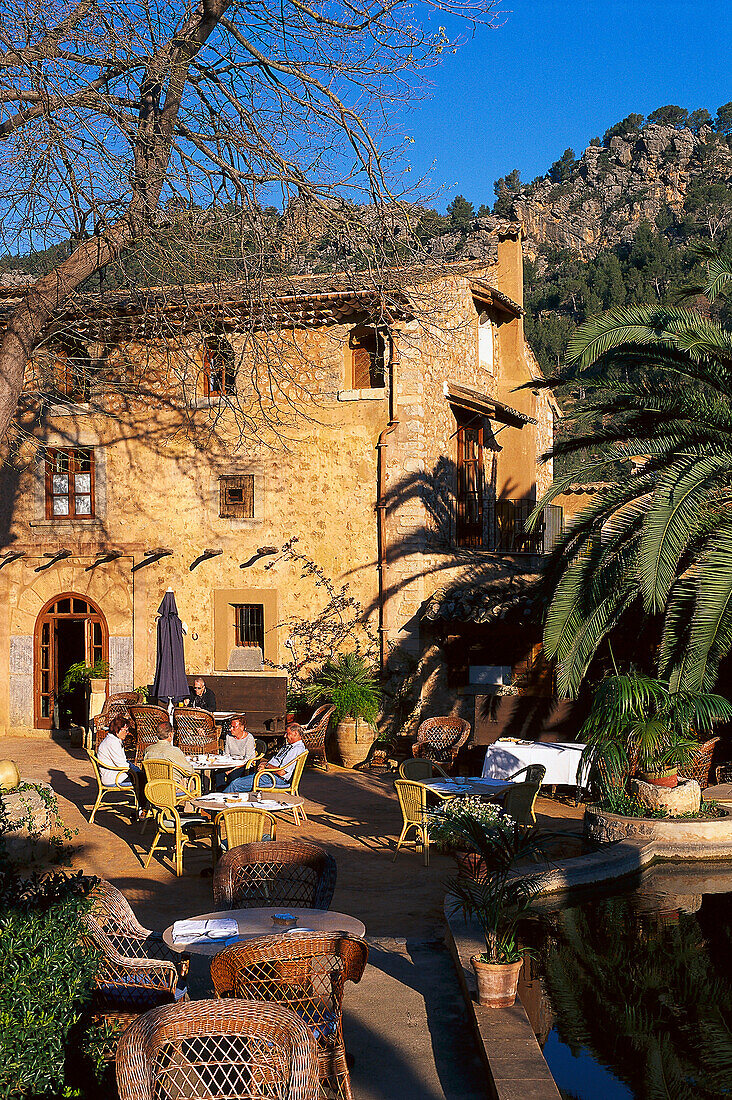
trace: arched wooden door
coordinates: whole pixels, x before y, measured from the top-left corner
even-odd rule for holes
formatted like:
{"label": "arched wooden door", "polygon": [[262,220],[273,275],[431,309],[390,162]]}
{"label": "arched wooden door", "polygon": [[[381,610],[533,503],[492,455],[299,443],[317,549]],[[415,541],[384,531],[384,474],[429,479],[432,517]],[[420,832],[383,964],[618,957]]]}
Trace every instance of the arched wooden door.
{"label": "arched wooden door", "polygon": [[[92,665],[99,659],[108,659],[108,629],[103,613],[90,599],[75,593],[64,593],[55,597],[43,608],[36,621],[34,644],[34,719],[36,728],[52,729],[55,707],[59,700],[60,688],[69,667],[80,660]],[[72,719],[80,724],[86,719],[79,713],[74,713],[72,708]],[[70,706],[78,710],[81,705],[79,699],[70,701]]]}

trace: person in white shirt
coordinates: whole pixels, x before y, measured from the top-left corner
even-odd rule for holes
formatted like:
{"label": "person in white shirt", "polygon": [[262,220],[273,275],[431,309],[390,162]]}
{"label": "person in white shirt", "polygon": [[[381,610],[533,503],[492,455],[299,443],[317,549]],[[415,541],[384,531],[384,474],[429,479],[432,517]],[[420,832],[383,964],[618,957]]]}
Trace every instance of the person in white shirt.
{"label": "person in white shirt", "polygon": [[[114,786],[119,780],[129,783],[135,790],[142,815],[145,807],[144,792],[144,774],[140,768],[127,760],[123,742],[130,732],[130,719],[121,715],[110,720],[107,736],[101,742],[97,755],[101,765],[101,778],[104,786]],[[110,768],[124,769],[127,773],[126,779]],[[105,768],[105,764],[111,767]]]}
{"label": "person in white shirt", "polygon": [[301,726],[297,723],[292,723],[287,726],[284,745],[268,761],[258,764],[257,771],[233,780],[225,789],[225,793],[252,792],[255,776],[266,770],[269,774],[261,777],[261,787],[286,787],[290,784],[297,760],[307,750],[301,738]]}
{"label": "person in white shirt", "polygon": [[[255,739],[246,727],[246,715],[241,714],[232,718],[230,724],[230,732],[226,734],[224,749],[225,754],[236,759],[240,759],[245,763],[253,760],[257,752]],[[249,773],[249,768],[239,767],[224,773],[216,786],[224,787],[233,780],[244,777]]]}

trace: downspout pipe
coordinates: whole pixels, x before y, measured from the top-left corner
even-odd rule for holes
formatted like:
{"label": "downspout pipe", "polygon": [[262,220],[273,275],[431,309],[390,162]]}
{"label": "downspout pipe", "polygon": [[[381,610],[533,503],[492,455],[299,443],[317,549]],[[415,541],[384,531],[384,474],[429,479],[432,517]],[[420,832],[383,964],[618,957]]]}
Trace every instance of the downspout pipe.
{"label": "downspout pipe", "polygon": [[377,553],[379,625],[380,665],[382,676],[385,674],[388,655],[386,616],[386,605],[388,585],[386,514],[387,507],[386,492],[386,483],[388,438],[400,424],[395,412],[396,403],[395,394],[395,345],[393,332],[390,328],[388,337],[389,343],[389,368],[388,385],[389,421],[379,434],[377,445],[377,499],[376,503],[377,523]]}

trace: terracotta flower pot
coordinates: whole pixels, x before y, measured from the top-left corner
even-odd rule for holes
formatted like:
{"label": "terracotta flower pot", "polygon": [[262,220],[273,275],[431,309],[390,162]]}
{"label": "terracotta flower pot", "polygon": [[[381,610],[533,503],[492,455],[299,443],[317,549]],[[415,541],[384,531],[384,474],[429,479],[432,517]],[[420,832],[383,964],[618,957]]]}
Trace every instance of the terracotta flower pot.
{"label": "terracotta flower pot", "polygon": [[95,694],[106,694],[107,686],[107,680],[102,678],[91,678],[90,681],[91,692]]}
{"label": "terracotta flower pot", "polygon": [[516,998],[519,976],[523,964],[523,960],[513,963],[487,963],[480,961],[479,956],[473,956],[470,960],[475,972],[478,990],[478,1003],[484,1007],[498,1008],[511,1007],[514,1003]]}
{"label": "terracotta flower pot", "polygon": [[654,772],[644,773],[640,774],[641,779],[650,784],[658,787],[675,788],[678,784],[678,779],[677,768],[669,768]]}
{"label": "terracotta flower pot", "polygon": [[454,849],[453,854],[460,874],[469,877],[479,879],[485,877],[487,870],[483,857],[477,852],[464,849]]}

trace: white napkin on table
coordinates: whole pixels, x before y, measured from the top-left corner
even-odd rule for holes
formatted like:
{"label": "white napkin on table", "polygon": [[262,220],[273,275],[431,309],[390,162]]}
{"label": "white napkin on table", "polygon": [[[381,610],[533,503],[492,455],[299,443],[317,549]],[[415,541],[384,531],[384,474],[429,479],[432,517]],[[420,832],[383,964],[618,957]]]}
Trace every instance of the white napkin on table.
{"label": "white napkin on table", "polygon": [[172,935],[173,943],[194,943],[208,940],[212,941],[224,939],[238,935],[238,924],[236,920],[231,918],[222,918],[224,919],[186,920],[176,921],[173,926]]}

